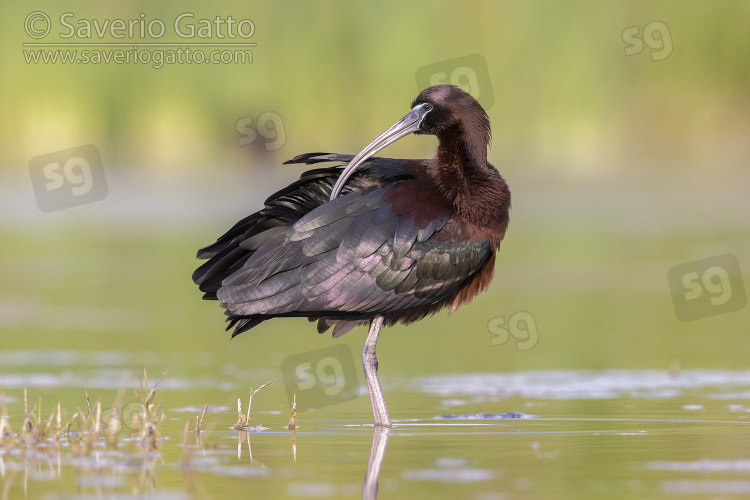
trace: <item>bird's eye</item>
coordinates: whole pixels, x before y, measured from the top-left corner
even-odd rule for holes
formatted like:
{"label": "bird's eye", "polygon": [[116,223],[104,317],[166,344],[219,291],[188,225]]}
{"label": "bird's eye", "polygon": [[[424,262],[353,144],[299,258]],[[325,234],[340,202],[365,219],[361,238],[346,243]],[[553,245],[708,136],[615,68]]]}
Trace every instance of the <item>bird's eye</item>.
{"label": "bird's eye", "polygon": [[431,111],[433,108],[433,107],[431,104],[427,103],[424,104],[423,105],[425,110],[427,111]]}

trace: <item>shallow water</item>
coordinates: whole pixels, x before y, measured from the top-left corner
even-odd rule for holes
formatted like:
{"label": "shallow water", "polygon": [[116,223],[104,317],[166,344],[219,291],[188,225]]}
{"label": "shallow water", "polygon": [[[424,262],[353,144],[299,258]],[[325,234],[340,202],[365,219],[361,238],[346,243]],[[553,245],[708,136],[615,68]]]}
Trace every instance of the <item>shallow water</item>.
{"label": "shallow water", "polygon": [[[121,429],[105,428],[118,439],[110,451],[103,436],[89,454],[75,454],[78,436],[21,452],[8,434],[0,445],[0,498],[233,498],[359,498],[376,490],[379,498],[464,498],[476,500],[556,498],[738,498],[750,495],[750,382],[747,308],[686,323],[677,318],[666,273],[675,265],[731,252],[747,267],[748,220],[735,200],[745,200],[740,182],[737,196],[686,195],[684,187],[636,193],[641,212],[624,209],[633,197],[621,187],[573,193],[558,186],[545,190],[513,180],[516,196],[513,232],[503,244],[492,287],[458,312],[384,330],[378,345],[381,380],[394,425],[390,434],[374,433],[358,354],[366,331],[362,327],[336,340],[313,334],[315,328],[302,319],[277,319],[229,341],[217,303],[202,302],[190,276],[197,263],[193,252],[261,201],[227,195],[226,214],[184,202],[193,212],[153,212],[138,191],[114,191],[106,203],[52,216],[38,213],[31,200],[19,222],[3,222],[5,268],[0,296],[0,392],[5,394],[9,422],[17,431],[23,425],[25,388],[30,409],[41,403],[41,418],[45,421],[60,400],[63,424],[87,404],[84,391],[109,414],[117,401]],[[143,452],[132,414],[138,413],[139,365],[147,368],[150,388],[165,370],[154,400],[165,413],[156,452]],[[249,393],[281,372],[285,375],[253,397],[250,424],[266,429],[250,433],[234,431],[239,397],[246,412]],[[534,320],[533,330],[503,332],[495,327],[521,317]],[[287,430],[294,393],[298,404],[295,433]],[[209,405],[199,438],[193,432],[196,416]],[[190,201],[203,187],[185,187],[182,194]],[[169,190],[159,185],[153,200]],[[686,206],[676,199],[703,200]]]}
{"label": "shallow water", "polygon": [[[215,366],[209,358],[187,357],[182,361],[193,368],[179,376],[166,375],[157,390],[156,400],[167,417],[158,427],[162,435],[157,452],[142,453],[126,418],[115,450],[107,450],[103,442],[87,457],[76,456],[64,438],[58,451],[52,447],[23,452],[5,447],[0,456],[3,498],[142,498],[225,498],[243,492],[257,498],[371,498],[377,485],[378,498],[463,498],[480,500],[515,498],[657,498],[673,497],[738,498],[750,494],[750,407],[745,407],[750,388],[750,371],[708,370],[533,371],[509,373],[469,373],[393,379],[381,374],[395,427],[389,432],[373,432],[366,394],[316,410],[297,413],[295,432],[286,429],[289,415],[281,380],[254,397],[250,423],[264,428],[253,432],[234,431],[236,398],[242,398],[244,411],[249,391],[228,366]],[[27,351],[3,351],[0,384],[5,394],[10,423],[18,430],[23,419],[23,388],[32,407],[40,396],[45,417],[60,399],[64,421],[86,404],[82,387],[105,408],[113,403],[119,388],[126,388],[122,416],[134,407],[133,391],[140,383],[129,352]],[[200,436],[183,431],[207,403],[211,403]],[[151,387],[158,377],[149,372]]]}

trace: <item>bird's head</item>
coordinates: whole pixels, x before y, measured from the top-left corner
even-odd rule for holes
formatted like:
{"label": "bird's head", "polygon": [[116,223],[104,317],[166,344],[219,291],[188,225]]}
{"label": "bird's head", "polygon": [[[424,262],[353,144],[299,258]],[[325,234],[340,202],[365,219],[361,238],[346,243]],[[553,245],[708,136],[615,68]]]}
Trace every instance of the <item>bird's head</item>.
{"label": "bird's head", "polygon": [[486,157],[486,148],[490,140],[490,128],[489,119],[483,108],[472,96],[455,85],[436,85],[423,90],[412,103],[410,112],[374,140],[352,159],[340,175],[332,191],[331,200],[337,197],[347,180],[361,164],[380,150],[410,134],[427,135],[436,135],[441,141],[449,135],[458,134],[474,149],[484,149]]}

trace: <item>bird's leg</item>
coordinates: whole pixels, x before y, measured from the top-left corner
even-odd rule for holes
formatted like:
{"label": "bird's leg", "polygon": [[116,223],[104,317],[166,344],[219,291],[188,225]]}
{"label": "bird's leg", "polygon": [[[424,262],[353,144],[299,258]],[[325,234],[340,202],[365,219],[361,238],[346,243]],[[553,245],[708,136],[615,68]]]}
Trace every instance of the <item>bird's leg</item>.
{"label": "bird's leg", "polygon": [[384,321],[384,317],[379,315],[374,318],[371,323],[367,338],[362,350],[362,359],[365,378],[371,402],[374,418],[375,427],[385,427],[389,428],[392,426],[391,421],[386,405],[381,387],[377,375],[378,364],[376,354],[376,345],[379,333]]}

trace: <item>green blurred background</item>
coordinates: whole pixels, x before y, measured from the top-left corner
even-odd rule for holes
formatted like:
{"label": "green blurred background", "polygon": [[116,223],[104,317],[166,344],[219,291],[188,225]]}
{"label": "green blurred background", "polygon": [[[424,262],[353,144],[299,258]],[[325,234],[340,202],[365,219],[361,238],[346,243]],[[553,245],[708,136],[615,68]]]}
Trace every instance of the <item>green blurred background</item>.
{"label": "green blurred background", "polygon": [[[748,367],[750,308],[684,323],[676,318],[666,276],[671,266],[726,253],[734,253],[746,275],[750,266],[750,175],[750,65],[749,3],[740,1],[690,2],[389,2],[296,2],[127,3],[51,2],[5,5],[1,19],[0,125],[0,337],[6,350],[126,351],[187,374],[200,354],[210,367],[225,361],[274,375],[284,357],[331,344],[302,318],[270,321],[230,342],[218,304],[202,301],[190,278],[197,248],[213,241],[238,219],[262,206],[264,197],[297,177],[304,168],[280,164],[298,154],[313,151],[355,153],[407,111],[419,89],[415,75],[419,68],[476,53],[485,58],[495,102],[488,110],[494,128],[490,160],[508,180],[513,194],[512,224],[499,254],[494,284],[469,307],[385,332],[378,348],[384,380],[434,373],[574,368]],[[54,25],[45,42],[60,43],[60,14],[74,12],[72,19],[163,19],[169,31],[159,42],[185,42],[170,34],[172,20],[185,11],[202,18],[252,19],[253,64],[175,64],[156,69],[149,64],[27,64],[22,44],[36,42],[24,32],[24,19],[35,10],[46,12]],[[27,168],[32,157],[92,143],[101,151],[109,189],[104,200],[47,214],[38,209]],[[286,141],[280,149],[265,153],[261,142],[240,148],[236,121],[269,111],[282,117]],[[518,351],[515,339],[493,347],[488,324],[527,310],[537,326],[538,345]],[[389,157],[432,156],[434,137],[408,137],[380,154]],[[624,31],[637,25],[639,34],[654,20],[667,26],[638,53],[628,56]],[[338,340],[359,351],[365,329],[359,328]],[[660,60],[659,42],[671,41],[672,53]]]}

